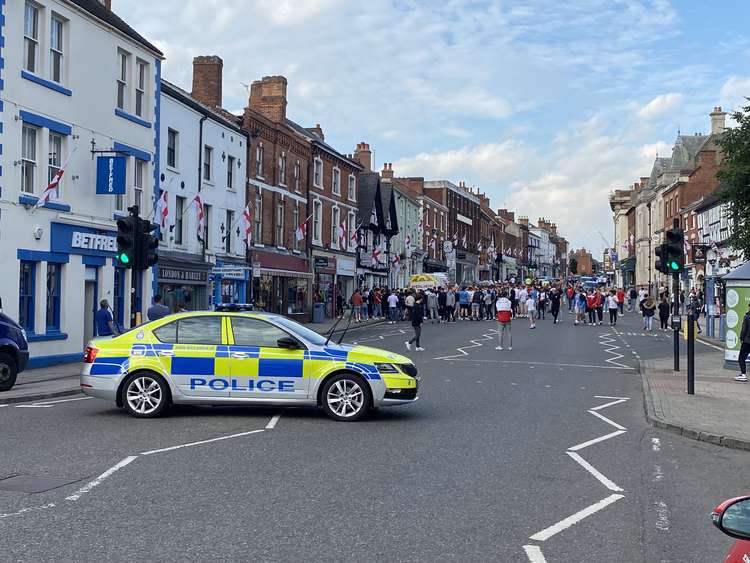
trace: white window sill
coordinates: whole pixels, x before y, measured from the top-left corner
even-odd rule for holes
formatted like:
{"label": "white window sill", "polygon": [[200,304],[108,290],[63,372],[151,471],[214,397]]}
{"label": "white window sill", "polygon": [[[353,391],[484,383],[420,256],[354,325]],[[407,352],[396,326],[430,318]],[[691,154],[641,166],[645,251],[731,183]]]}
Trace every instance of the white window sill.
{"label": "white window sill", "polygon": [[313,187],[322,191],[324,189],[322,185],[318,185],[313,183]]}
{"label": "white window sill", "polygon": [[340,191],[338,192],[332,190],[332,195],[340,197],[341,195]]}
{"label": "white window sill", "polygon": [[204,179],[202,183],[202,184],[210,187],[214,187],[214,185],[215,185],[213,181]]}
{"label": "white window sill", "polygon": [[299,189],[296,189],[295,188],[294,193],[299,194],[301,194],[301,191]]}
{"label": "white window sill", "polygon": [[276,248],[279,250],[287,251],[286,250],[288,249],[284,246],[278,246],[277,244]]}
{"label": "white window sill", "polygon": [[231,187],[227,187],[227,191],[233,193],[237,193],[237,191],[236,189]]}
{"label": "white window sill", "polygon": [[255,179],[265,182],[265,178],[261,175],[257,175],[256,174]]}
{"label": "white window sill", "polygon": [[166,167],[167,171],[171,172],[175,174],[180,175],[181,173],[178,169],[167,165]]}
{"label": "white window sill", "polygon": [[287,184],[283,182],[279,182],[279,184],[277,184],[281,187],[287,188],[288,187]]}
{"label": "white window sill", "polygon": [[299,254],[302,252],[299,250],[292,250],[292,253],[295,254]]}
{"label": "white window sill", "polygon": [[261,243],[254,243],[253,246],[257,248],[265,248],[265,245]]}

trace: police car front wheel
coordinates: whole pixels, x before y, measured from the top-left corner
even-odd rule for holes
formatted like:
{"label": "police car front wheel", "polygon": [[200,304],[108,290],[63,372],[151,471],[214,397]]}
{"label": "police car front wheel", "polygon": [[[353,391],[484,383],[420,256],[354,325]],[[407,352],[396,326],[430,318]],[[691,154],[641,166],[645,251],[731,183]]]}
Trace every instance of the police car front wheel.
{"label": "police car front wheel", "polygon": [[159,416],[167,405],[168,399],[168,392],[166,384],[161,377],[141,372],[129,376],[122,388],[122,402],[128,412],[135,417],[149,418]]}
{"label": "police car front wheel", "polygon": [[359,376],[352,374],[340,374],[333,377],[326,382],[322,395],[322,405],[327,414],[333,419],[343,421],[356,421],[366,414],[372,404],[372,399],[366,385]]}

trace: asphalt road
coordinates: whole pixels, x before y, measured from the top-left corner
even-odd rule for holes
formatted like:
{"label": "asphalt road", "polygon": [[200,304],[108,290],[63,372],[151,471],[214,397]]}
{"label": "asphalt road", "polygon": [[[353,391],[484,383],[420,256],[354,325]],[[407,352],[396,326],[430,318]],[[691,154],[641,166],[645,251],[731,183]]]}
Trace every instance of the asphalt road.
{"label": "asphalt road", "polygon": [[[422,336],[426,352],[410,352],[422,375],[420,401],[407,407],[383,409],[361,423],[335,423],[315,409],[179,408],[159,420],[134,420],[104,401],[89,399],[0,407],[0,529],[3,560],[34,561],[164,561],[189,560],[316,561],[447,561],[650,562],[720,561],[731,541],[711,525],[708,512],[721,500],[745,491],[747,454],[689,440],[651,428],[644,421],[641,382],[634,369],[637,360],[671,353],[671,334],[644,335],[635,317],[627,315],[617,327],[574,327],[565,311],[561,325],[542,320],[530,331],[524,318],[514,322],[514,350],[497,351],[494,322],[461,322],[449,325],[426,325]],[[347,339],[402,352],[410,326],[403,324],[372,327],[351,333]],[[63,485],[38,493],[1,490],[11,475],[60,478]]]}

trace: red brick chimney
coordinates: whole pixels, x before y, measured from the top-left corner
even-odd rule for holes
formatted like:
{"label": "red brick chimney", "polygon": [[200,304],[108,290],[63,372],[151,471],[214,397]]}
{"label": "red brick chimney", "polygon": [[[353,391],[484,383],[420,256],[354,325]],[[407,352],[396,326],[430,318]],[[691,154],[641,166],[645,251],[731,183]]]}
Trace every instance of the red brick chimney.
{"label": "red brick chimney", "polygon": [[392,163],[384,163],[383,168],[381,172],[381,178],[386,179],[391,179],[394,177],[394,173],[392,167]]}
{"label": "red brick chimney", "polygon": [[371,170],[372,162],[372,153],[369,144],[363,141],[357,144],[355,152],[353,156],[354,160],[364,167],[364,172],[367,172]]}
{"label": "red brick chimney", "polygon": [[519,216],[518,223],[521,225],[528,227],[529,223],[529,221],[528,217],[522,217],[524,216],[520,217]]}
{"label": "red brick chimney", "polygon": [[198,56],[193,59],[193,70],[192,97],[204,104],[210,107],[221,107],[222,101],[222,80],[223,62],[220,57],[214,55],[210,56]]}
{"label": "red brick chimney", "polygon": [[509,211],[506,209],[502,208],[497,210],[497,215],[511,222],[515,222],[515,212]]}
{"label": "red brick chimney", "polygon": [[249,104],[250,109],[254,110],[270,120],[279,123],[283,122],[286,118],[287,96],[287,81],[285,77],[281,76],[266,76],[261,79],[252,83]]}

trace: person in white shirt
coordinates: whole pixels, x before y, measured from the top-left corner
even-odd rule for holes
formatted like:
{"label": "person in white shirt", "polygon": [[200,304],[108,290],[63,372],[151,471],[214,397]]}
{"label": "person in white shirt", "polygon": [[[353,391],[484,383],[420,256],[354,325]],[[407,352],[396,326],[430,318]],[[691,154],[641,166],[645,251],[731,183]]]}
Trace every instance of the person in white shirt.
{"label": "person in white shirt", "polygon": [[536,303],[531,295],[527,295],[525,307],[529,320],[530,324],[529,329],[535,329],[535,321]]}
{"label": "person in white shirt", "polygon": [[618,307],[618,303],[616,295],[615,290],[611,290],[609,295],[606,298],[607,307],[609,312],[609,322],[610,326],[616,326],[617,321]]}
{"label": "person in white shirt", "polygon": [[499,345],[495,348],[498,350],[504,350],[503,346],[506,333],[507,335],[508,343],[508,350],[512,352],[512,335],[511,331],[512,311],[511,301],[507,298],[507,294],[504,290],[500,295],[500,296],[495,305],[497,313],[498,327],[498,333]]}
{"label": "person in white shirt", "polygon": [[393,292],[388,296],[387,300],[389,307],[389,324],[396,324],[398,317],[398,296]]}
{"label": "person in white shirt", "polygon": [[527,309],[526,304],[528,297],[528,293],[525,287],[522,287],[517,293],[517,298],[519,306],[518,316],[523,317],[527,316]]}

